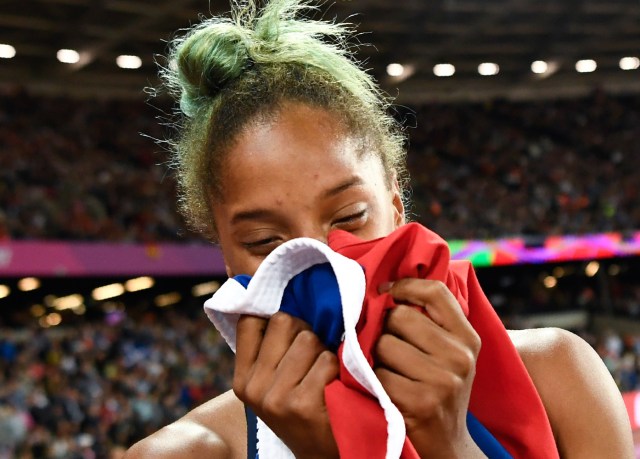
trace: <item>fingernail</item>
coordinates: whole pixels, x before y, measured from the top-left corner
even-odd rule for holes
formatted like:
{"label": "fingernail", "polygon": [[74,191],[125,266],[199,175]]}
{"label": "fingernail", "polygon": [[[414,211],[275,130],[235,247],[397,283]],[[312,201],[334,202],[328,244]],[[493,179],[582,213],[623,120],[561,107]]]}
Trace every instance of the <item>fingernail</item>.
{"label": "fingernail", "polygon": [[395,284],[392,282],[384,282],[380,284],[379,283],[378,292],[381,293],[385,293],[389,291],[392,287]]}

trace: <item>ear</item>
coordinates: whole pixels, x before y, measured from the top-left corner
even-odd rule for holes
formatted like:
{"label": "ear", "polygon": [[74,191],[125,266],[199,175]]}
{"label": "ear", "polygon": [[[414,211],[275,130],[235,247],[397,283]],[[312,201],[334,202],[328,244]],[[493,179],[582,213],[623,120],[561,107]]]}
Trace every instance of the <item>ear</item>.
{"label": "ear", "polygon": [[394,214],[393,216],[395,229],[406,223],[405,216],[405,211],[404,204],[402,200],[402,195],[395,171],[392,178],[391,189],[392,204],[394,209]]}

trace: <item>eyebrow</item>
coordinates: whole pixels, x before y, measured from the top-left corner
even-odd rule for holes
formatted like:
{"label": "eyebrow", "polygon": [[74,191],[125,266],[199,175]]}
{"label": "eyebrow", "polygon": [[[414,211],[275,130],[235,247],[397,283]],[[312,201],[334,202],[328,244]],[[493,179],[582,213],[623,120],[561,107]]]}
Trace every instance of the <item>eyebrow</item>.
{"label": "eyebrow", "polygon": [[[273,218],[275,214],[272,210],[261,208],[257,208],[244,211],[241,211],[233,215],[231,219],[231,224],[235,225],[243,221],[254,220],[264,220]],[[338,195],[346,190],[364,183],[363,179],[359,176],[353,176],[334,187],[329,189],[322,194],[322,198],[326,199]]]}
{"label": "eyebrow", "polygon": [[327,198],[335,196],[345,191],[350,188],[363,184],[363,179],[359,176],[353,176],[336,186],[328,190],[323,194],[323,198]]}

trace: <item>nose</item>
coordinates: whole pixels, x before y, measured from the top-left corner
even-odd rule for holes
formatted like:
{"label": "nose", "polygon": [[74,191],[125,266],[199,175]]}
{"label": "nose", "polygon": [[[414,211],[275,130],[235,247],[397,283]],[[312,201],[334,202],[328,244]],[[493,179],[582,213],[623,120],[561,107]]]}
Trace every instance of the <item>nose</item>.
{"label": "nose", "polygon": [[330,228],[324,228],[323,225],[319,225],[303,224],[301,221],[301,225],[295,233],[295,237],[302,237],[311,238],[319,241],[327,245],[328,235]]}

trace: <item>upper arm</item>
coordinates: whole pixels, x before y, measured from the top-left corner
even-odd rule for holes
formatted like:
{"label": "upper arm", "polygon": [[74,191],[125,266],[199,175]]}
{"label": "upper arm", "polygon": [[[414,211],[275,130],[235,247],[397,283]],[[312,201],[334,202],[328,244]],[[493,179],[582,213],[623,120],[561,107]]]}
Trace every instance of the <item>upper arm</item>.
{"label": "upper arm", "polygon": [[237,459],[246,457],[246,423],[242,404],[230,391],[201,405],[177,421],[167,426],[132,446],[125,455],[125,459],[140,459],[152,457],[159,459],[219,458],[224,459]]}
{"label": "upper arm", "polygon": [[210,457],[214,458],[232,458],[230,447],[216,433],[197,423],[187,419],[181,419],[156,432],[132,446],[125,454],[124,459],[140,459],[153,457],[159,459],[181,459]]}
{"label": "upper arm", "polygon": [[562,458],[602,458],[606,457],[635,458],[629,419],[621,395],[610,374],[597,354],[584,340],[569,332],[559,329],[540,329],[511,334],[517,347],[546,408]]}

